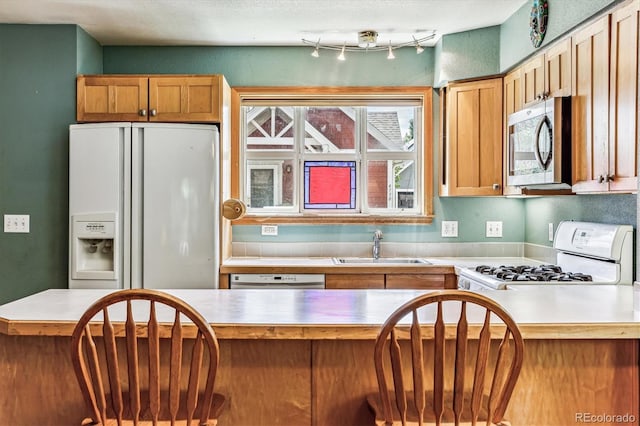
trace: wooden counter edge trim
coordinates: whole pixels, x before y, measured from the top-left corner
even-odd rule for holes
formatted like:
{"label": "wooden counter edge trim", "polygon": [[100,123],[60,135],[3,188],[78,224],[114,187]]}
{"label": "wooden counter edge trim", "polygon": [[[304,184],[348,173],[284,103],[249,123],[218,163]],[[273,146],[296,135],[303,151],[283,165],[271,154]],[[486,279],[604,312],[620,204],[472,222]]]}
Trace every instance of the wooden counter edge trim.
{"label": "wooden counter edge trim", "polygon": [[[218,338],[232,340],[240,339],[291,340],[375,340],[380,326],[368,325],[314,325],[284,324],[280,325],[260,324],[219,324],[211,323]],[[556,324],[519,324],[522,335],[526,339],[640,339],[640,328],[636,322],[627,322],[623,323],[596,323],[592,324],[578,323]],[[28,336],[71,336],[76,322],[36,321],[12,321],[0,317],[0,333],[5,335]],[[195,336],[195,328],[185,324],[184,337],[189,338]],[[492,336],[498,338],[502,336],[503,326],[497,325],[492,327]],[[447,325],[446,338],[452,338],[455,334],[455,325]],[[469,324],[469,331],[471,335],[480,329],[481,324]],[[161,337],[168,335],[169,328],[165,331],[161,331]],[[117,335],[120,325],[114,324]]]}
{"label": "wooden counter edge trim", "polygon": [[315,273],[334,274],[355,273],[368,274],[372,273],[391,274],[404,274],[408,273],[417,274],[450,275],[455,275],[455,267],[450,265],[412,264],[389,264],[380,266],[369,264],[347,265],[311,265],[307,266],[299,265],[288,265],[284,264],[280,265],[226,265],[222,264],[220,268],[220,274],[243,273]]}

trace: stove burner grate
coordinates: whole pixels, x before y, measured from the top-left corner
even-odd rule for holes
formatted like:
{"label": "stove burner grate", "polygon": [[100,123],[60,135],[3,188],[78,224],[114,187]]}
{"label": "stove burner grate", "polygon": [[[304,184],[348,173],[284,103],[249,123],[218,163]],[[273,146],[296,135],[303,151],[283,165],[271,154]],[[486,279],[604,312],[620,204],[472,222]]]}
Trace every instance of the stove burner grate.
{"label": "stove burner grate", "polygon": [[484,265],[477,266],[475,270],[485,275],[493,276],[497,279],[505,281],[533,281],[556,282],[585,281],[592,281],[592,277],[586,274],[570,272],[563,272],[560,266],[548,264],[549,265],[531,265],[509,266],[503,265],[495,267]]}

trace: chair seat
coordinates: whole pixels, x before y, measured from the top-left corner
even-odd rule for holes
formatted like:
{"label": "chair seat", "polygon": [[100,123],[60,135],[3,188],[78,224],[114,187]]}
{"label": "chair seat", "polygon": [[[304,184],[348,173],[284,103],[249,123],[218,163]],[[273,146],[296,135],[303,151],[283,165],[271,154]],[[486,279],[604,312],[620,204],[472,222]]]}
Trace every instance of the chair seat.
{"label": "chair seat", "polygon": [[[225,396],[214,392],[213,400],[210,412],[210,420],[205,426],[213,426],[217,424],[217,421],[224,407],[226,400]],[[86,418],[82,421],[81,426],[97,425],[108,426],[118,426],[117,419],[109,419],[105,424],[93,422],[92,418]],[[165,407],[161,407],[162,409],[159,416],[158,426],[167,426],[171,425],[170,416],[168,412],[166,412]],[[140,414],[139,426],[150,426],[153,424],[149,412],[145,411]],[[191,425],[187,424],[187,420],[177,420],[174,424],[177,426],[204,426],[199,424],[199,417],[196,412],[196,418],[192,420]],[[133,421],[126,406],[124,412],[125,418],[122,425],[133,425]],[[186,414],[181,411],[178,414],[178,418],[185,418]]]}
{"label": "chair seat", "polygon": [[[370,409],[375,417],[375,424],[381,426],[388,426],[384,419],[383,411],[381,401],[378,393],[367,395],[366,400]],[[453,406],[452,392],[446,392],[445,397],[444,410],[440,425],[445,426],[455,424],[453,411],[449,407]],[[423,420],[423,424],[428,425],[435,425],[436,421],[433,406],[433,393],[427,391],[425,412]],[[408,410],[407,421],[406,425],[418,425],[418,414],[416,408],[412,405],[413,397],[413,392],[407,392]],[[399,412],[395,404],[395,394],[391,394],[393,414],[393,426],[402,425]],[[472,425],[471,416],[467,406],[466,403],[463,411],[460,426]],[[483,404],[477,420],[477,425],[486,425],[487,413],[485,408],[487,404]],[[493,423],[489,423],[489,425],[496,426],[509,426],[510,422],[504,421],[497,424]]]}

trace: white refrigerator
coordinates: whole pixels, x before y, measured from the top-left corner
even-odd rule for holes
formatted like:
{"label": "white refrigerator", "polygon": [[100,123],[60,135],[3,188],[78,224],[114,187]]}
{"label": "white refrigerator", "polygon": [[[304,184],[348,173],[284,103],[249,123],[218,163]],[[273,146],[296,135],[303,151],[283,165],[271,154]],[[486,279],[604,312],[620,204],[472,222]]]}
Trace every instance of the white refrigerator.
{"label": "white refrigerator", "polygon": [[69,188],[69,288],[152,288],[159,289],[182,288],[217,288],[219,269],[219,135],[216,125],[154,123],[97,123],[70,125]]}

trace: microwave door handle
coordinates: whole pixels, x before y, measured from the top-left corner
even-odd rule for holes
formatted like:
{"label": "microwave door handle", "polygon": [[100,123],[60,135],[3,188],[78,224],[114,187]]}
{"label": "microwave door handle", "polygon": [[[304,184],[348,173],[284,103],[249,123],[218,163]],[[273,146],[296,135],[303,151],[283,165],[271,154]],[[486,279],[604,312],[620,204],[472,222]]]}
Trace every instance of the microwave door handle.
{"label": "microwave door handle", "polygon": [[546,123],[547,127],[549,133],[549,137],[552,144],[553,143],[552,134],[550,130],[550,126],[547,124],[549,121],[548,117],[545,114],[540,120],[536,128],[535,135],[535,148],[534,152],[536,159],[541,167],[545,170],[547,169],[551,159],[551,155],[552,149],[546,159],[543,161],[540,151],[541,149],[540,144],[541,140],[540,136],[543,128]]}
{"label": "microwave door handle", "polygon": [[509,136],[508,152],[509,158],[508,168],[509,167],[508,173],[511,175],[515,170],[515,153],[514,155],[515,147],[515,135],[512,133],[510,133]]}

